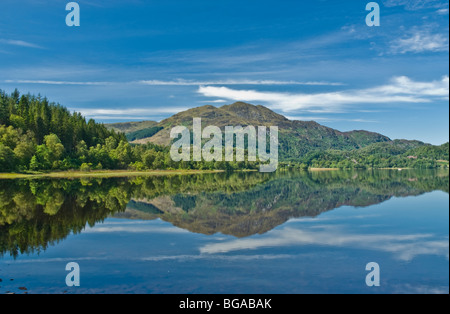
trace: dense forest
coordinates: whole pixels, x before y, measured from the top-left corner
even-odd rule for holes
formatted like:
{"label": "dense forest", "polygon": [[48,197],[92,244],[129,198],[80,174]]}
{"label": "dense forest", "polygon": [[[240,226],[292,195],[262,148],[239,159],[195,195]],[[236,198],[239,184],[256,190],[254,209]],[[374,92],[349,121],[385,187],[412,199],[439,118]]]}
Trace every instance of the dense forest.
{"label": "dense forest", "polygon": [[[78,113],[72,113],[67,109],[59,104],[51,103],[47,99],[40,96],[25,95],[21,96],[17,90],[10,95],[0,90],[0,172],[27,171],[71,170],[73,169],[85,171],[107,169],[131,169],[135,170],[162,169],[219,169],[223,170],[244,169],[256,169],[258,163],[242,162],[238,163],[212,162],[173,162],[167,148],[152,144],[140,145],[132,145],[128,143],[125,134],[109,130],[102,124],[98,124],[93,120],[88,121]],[[154,133],[159,129],[155,128]]]}
{"label": "dense forest", "polygon": [[285,162],[280,165],[284,168],[328,168],[351,169],[362,169],[373,168],[377,169],[384,168],[419,168],[423,169],[438,168],[448,168],[449,154],[449,143],[438,146],[419,144],[409,141],[394,140],[390,142],[372,144],[364,148],[349,151],[331,150],[311,152],[300,158],[299,162]]}
{"label": "dense forest", "polygon": [[[234,170],[243,169],[258,169],[260,162],[173,162],[170,156],[169,148],[150,143],[143,145],[130,144],[128,140],[141,137],[143,132],[145,136],[152,135],[159,131],[161,127],[153,126],[144,131],[138,130],[127,136],[92,120],[87,121],[80,113],[72,112],[59,104],[51,103],[46,97],[27,95],[22,95],[16,90],[9,95],[0,90],[0,172],[35,172],[61,170],[76,170],[87,171],[105,169],[131,169],[135,170],[166,169]],[[280,168],[302,168],[317,167],[340,168],[378,168],[401,167],[427,168],[448,167],[449,153],[448,143],[441,146],[434,146],[412,141],[395,141],[375,143],[360,149],[348,150],[321,150],[300,154],[295,158],[281,163]]]}

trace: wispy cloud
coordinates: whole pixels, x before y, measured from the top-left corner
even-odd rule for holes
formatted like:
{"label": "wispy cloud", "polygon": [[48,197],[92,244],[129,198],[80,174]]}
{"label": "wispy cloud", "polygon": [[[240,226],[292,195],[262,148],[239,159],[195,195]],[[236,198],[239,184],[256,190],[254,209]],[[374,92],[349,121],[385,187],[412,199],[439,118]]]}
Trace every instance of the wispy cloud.
{"label": "wispy cloud", "polygon": [[148,120],[157,119],[158,116],[171,114],[175,114],[179,112],[184,111],[190,109],[187,107],[150,107],[148,108],[140,108],[118,109],[109,109],[75,108],[71,108],[71,110],[81,113],[84,117],[100,120]]}
{"label": "wispy cloud", "polygon": [[151,80],[143,80],[138,82],[139,84],[157,86],[189,86],[212,85],[294,85],[317,86],[340,86],[344,84],[335,82],[328,82],[324,81],[322,82],[308,81],[304,82],[294,81],[288,81],[266,80],[228,80],[206,81],[194,81],[184,80],[180,79],[180,80],[169,81]]}
{"label": "wispy cloud", "polygon": [[371,89],[370,92],[378,94],[387,95],[392,95],[399,94],[415,96],[422,97],[432,96],[439,97],[449,97],[449,76],[445,76],[440,80],[433,81],[429,82],[422,82],[414,81],[409,78],[405,76],[400,76],[392,79],[391,84]]}
{"label": "wispy cloud", "polygon": [[401,285],[395,286],[395,294],[418,294],[422,295],[429,294],[448,294],[449,292],[449,287],[447,286],[432,286],[418,285],[405,284]]}
{"label": "wispy cloud", "polygon": [[54,85],[80,85],[93,86],[124,85],[136,85],[159,86],[190,86],[213,85],[265,85],[269,86],[286,85],[320,86],[341,86],[345,84],[337,82],[315,81],[308,81],[304,82],[294,81],[260,80],[233,80],[201,81],[179,79],[174,81],[154,80],[128,81],[129,82],[108,82],[102,81],[98,82],[90,81],[82,82],[84,81],[73,81],[51,80],[5,80],[4,83],[31,84]]}
{"label": "wispy cloud", "polygon": [[441,15],[445,15],[449,14],[449,10],[448,8],[445,8],[437,10],[437,13]]}
{"label": "wispy cloud", "polygon": [[358,118],[352,119],[345,119],[328,117],[310,116],[285,116],[290,120],[313,121],[318,122],[347,122],[368,123],[380,123],[380,121],[374,120],[362,119]]}
{"label": "wispy cloud", "polygon": [[16,46],[29,48],[44,49],[44,48],[38,45],[28,42],[20,40],[2,39],[0,39],[0,44],[2,44]]}
{"label": "wispy cloud", "polygon": [[214,97],[222,99],[227,99],[235,101],[262,102],[271,108],[289,112],[300,110],[319,113],[331,113],[342,112],[345,107],[357,104],[405,103],[426,103],[437,97],[441,99],[448,98],[449,90],[449,76],[444,76],[442,80],[429,82],[417,82],[403,76],[393,78],[389,84],[373,88],[358,90],[351,90],[311,94],[298,94],[288,93],[268,92],[253,90],[242,90],[232,89],[228,87],[202,86],[198,89],[198,93],[206,97]]}
{"label": "wispy cloud", "polygon": [[201,103],[212,103],[216,104],[227,103],[227,100],[219,99],[215,100],[211,100],[201,101]]}
{"label": "wispy cloud", "polygon": [[406,10],[414,11],[419,10],[433,8],[441,8],[447,6],[448,6],[448,2],[439,0],[384,0],[383,3],[386,7],[404,6]]}
{"label": "wispy cloud", "polygon": [[415,33],[405,38],[402,38],[391,41],[390,46],[390,52],[394,54],[416,53],[433,52],[442,52],[449,51],[449,43],[448,34],[432,34],[427,31],[416,31]]}
{"label": "wispy cloud", "polygon": [[188,108],[175,107],[171,108],[144,108],[110,109],[78,109],[79,112],[88,115],[98,114],[113,115],[122,115],[126,114],[130,115],[137,114],[164,113],[177,113],[184,110],[187,110]]}
{"label": "wispy cloud", "polygon": [[104,86],[116,84],[118,83],[110,82],[87,82],[67,81],[45,80],[6,80],[3,82],[13,84],[31,84],[52,85],[70,85],[91,86]]}

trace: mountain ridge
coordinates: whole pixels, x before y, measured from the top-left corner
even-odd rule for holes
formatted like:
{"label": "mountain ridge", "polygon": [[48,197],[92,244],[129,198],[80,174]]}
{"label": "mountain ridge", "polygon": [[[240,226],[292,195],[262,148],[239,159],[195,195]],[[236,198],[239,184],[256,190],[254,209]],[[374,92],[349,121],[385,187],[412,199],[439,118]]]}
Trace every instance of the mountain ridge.
{"label": "mountain ridge", "polygon": [[290,120],[266,107],[242,102],[235,103],[218,107],[207,105],[180,112],[155,124],[151,127],[157,127],[162,128],[150,137],[138,138],[130,142],[136,144],[144,144],[151,143],[163,146],[171,145],[170,132],[172,127],[180,125],[185,126],[192,130],[192,124],[193,118],[202,118],[202,127],[209,125],[214,125],[224,130],[224,126],[235,125],[250,126],[278,126],[281,158],[285,160],[294,160],[314,150],[324,151],[329,149],[344,150],[350,150],[363,148],[375,143],[386,142],[392,142],[390,138],[379,133],[363,130],[356,130],[344,132],[325,126],[313,121]]}

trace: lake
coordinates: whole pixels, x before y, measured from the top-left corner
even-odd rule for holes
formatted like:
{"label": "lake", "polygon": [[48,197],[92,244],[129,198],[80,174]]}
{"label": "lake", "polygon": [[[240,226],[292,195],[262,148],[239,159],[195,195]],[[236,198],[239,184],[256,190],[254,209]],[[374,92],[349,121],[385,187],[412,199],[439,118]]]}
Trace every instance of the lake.
{"label": "lake", "polygon": [[[158,294],[189,293],[283,294],[291,293],[449,293],[449,171],[378,170],[371,171],[280,172],[272,174],[250,173],[230,173],[102,179],[69,179],[0,180],[0,293],[147,293]],[[80,268],[80,287],[66,286],[66,264],[76,261]],[[366,286],[366,264],[376,262],[380,268],[380,287]]]}

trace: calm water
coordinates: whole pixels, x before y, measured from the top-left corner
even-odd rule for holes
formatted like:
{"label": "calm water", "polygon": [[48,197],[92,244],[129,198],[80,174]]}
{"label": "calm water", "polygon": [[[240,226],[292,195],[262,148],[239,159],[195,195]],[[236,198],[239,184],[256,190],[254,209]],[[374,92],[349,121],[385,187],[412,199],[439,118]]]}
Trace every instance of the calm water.
{"label": "calm water", "polygon": [[[23,293],[20,287],[25,287],[28,293],[449,293],[449,172],[424,171],[366,171],[362,172],[337,172],[266,174],[252,173],[96,180],[0,180],[0,293],[10,292]],[[81,269],[81,287],[69,288],[65,283],[68,262],[77,262]],[[381,286],[369,288],[365,283],[368,262],[377,262],[381,269]]]}

